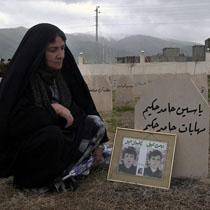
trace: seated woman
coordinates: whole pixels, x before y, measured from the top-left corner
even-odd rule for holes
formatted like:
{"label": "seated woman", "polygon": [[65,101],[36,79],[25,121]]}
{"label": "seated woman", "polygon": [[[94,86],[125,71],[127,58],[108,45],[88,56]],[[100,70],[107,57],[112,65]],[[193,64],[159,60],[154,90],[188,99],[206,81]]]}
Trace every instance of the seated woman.
{"label": "seated woman", "polygon": [[41,188],[46,187],[50,189],[56,188],[59,191],[65,191],[74,189],[74,184],[61,181],[62,177],[66,176],[72,168],[78,165],[83,161],[88,159],[91,155],[95,156],[94,166],[98,163],[101,157],[103,143],[108,141],[104,124],[97,111],[86,84],[81,74],[69,49],[66,45],[66,38],[64,33],[60,29],[53,25],[44,23],[36,25],[28,30],[15,53],[0,86],[0,177],[14,176],[14,185],[20,188]]}

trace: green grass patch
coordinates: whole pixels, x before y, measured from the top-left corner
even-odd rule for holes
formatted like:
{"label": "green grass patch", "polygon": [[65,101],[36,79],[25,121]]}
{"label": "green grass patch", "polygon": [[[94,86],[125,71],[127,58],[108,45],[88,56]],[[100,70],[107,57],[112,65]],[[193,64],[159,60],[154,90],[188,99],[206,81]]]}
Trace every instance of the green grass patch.
{"label": "green grass patch", "polygon": [[132,106],[126,105],[124,106],[115,106],[113,109],[114,111],[119,112],[125,112],[129,111],[133,112],[134,111],[134,107]]}
{"label": "green grass patch", "polygon": [[115,103],[116,97],[116,91],[114,90],[112,90],[112,99],[113,103]]}
{"label": "green grass patch", "polygon": [[115,133],[117,127],[123,127],[124,123],[122,119],[123,118],[122,116],[127,112],[133,113],[134,111],[134,106],[130,105],[125,105],[121,106],[115,106],[113,107],[113,111],[108,113],[102,112],[100,113],[102,117],[106,123],[106,127],[108,132],[113,133]]}
{"label": "green grass patch", "polygon": [[114,133],[117,127],[119,127],[123,126],[123,124],[121,120],[119,119],[111,119],[106,121],[108,125],[107,131],[108,130],[110,132]]}

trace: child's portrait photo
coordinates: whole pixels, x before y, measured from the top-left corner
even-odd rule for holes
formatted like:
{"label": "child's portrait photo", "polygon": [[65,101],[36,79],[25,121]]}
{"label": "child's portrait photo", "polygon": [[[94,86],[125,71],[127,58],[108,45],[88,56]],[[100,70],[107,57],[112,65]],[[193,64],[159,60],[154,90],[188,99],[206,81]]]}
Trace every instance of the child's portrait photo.
{"label": "child's portrait photo", "polygon": [[112,181],[128,183],[164,189],[169,189],[171,179],[173,164],[176,142],[176,134],[172,134],[148,131],[137,130],[135,129],[117,128],[116,131],[115,140],[113,148],[109,170],[107,178],[108,181]]}
{"label": "child's portrait photo", "polygon": [[156,150],[152,150],[154,151],[150,151],[147,156],[147,162],[146,166],[148,166],[144,168],[144,172],[143,176],[145,176],[157,178],[162,178],[162,160],[163,156],[161,152],[162,151]]}
{"label": "child's portrait photo", "polygon": [[123,148],[122,153],[122,157],[119,164],[118,172],[123,173],[130,174],[134,174],[135,176],[136,172],[136,168],[137,169],[136,165],[137,153],[136,148],[134,147],[128,146],[130,147],[127,147]]}

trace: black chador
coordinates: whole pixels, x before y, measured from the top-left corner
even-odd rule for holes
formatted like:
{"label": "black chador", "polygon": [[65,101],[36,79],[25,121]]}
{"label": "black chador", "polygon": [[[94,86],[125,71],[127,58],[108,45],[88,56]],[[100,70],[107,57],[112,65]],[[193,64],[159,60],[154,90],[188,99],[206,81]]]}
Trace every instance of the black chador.
{"label": "black chador", "polygon": [[[89,156],[99,144],[108,141],[104,124],[96,109],[87,86],[68,47],[65,45],[65,55],[62,67],[59,71],[54,72],[47,67],[45,63],[45,51],[48,44],[54,40],[56,36],[61,36],[65,40],[65,35],[60,29],[53,25],[49,24],[38,24],[27,31],[12,59],[0,86],[0,177],[14,176],[14,184],[20,187],[27,188],[42,187],[49,186],[68,169]],[[73,123],[69,128],[65,128],[66,120],[57,115],[51,104],[58,103],[64,106],[70,110],[74,119]]]}

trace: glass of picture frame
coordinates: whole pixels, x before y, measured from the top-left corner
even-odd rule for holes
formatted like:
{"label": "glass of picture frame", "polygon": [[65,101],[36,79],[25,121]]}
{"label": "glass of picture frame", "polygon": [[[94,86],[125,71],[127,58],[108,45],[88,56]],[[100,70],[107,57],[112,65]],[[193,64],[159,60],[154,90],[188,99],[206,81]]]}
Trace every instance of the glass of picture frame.
{"label": "glass of picture frame", "polygon": [[122,128],[117,128],[116,130],[112,154],[107,178],[109,181],[113,181],[122,182],[141,185],[165,189],[169,189],[170,185],[174,158],[176,143],[176,134],[155,132],[151,131],[145,131],[132,129]]}

